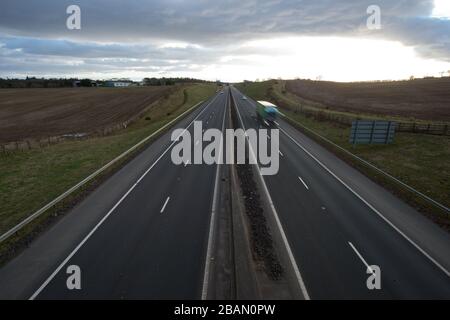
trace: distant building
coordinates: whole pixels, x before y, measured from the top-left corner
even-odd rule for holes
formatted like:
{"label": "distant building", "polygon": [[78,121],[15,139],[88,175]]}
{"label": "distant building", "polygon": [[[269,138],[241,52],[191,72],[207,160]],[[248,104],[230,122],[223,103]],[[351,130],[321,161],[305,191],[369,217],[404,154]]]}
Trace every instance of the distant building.
{"label": "distant building", "polygon": [[82,80],[76,80],[72,81],[73,88],[74,87],[98,87],[99,85],[99,83],[95,81],[92,81],[88,79],[84,79]]}
{"label": "distant building", "polygon": [[117,81],[106,81],[105,84],[106,87],[127,87],[133,84],[131,82]]}

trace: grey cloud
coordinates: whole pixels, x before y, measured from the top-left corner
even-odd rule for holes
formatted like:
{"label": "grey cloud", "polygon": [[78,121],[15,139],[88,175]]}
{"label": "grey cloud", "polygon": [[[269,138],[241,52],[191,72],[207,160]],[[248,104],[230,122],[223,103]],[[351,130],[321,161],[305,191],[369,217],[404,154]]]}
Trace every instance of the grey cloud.
{"label": "grey cloud", "polygon": [[[0,29],[20,35],[63,37],[86,40],[121,41],[134,41],[142,39],[171,39],[199,43],[218,43],[226,39],[242,39],[248,37],[260,37],[272,33],[316,34],[321,33],[350,33],[366,21],[366,8],[374,1],[366,0],[266,0],[262,1],[250,0],[195,1],[187,0],[130,0],[126,1],[112,0],[57,0],[42,0],[38,1],[18,0],[2,0],[0,15]],[[387,17],[407,17],[428,16],[432,9],[432,0],[405,0],[401,1],[377,0],[376,2],[382,9],[383,15]],[[80,5],[82,12],[82,31],[68,31],[65,25],[66,15],[65,10],[67,6],[74,3]]]}
{"label": "grey cloud", "polygon": [[174,47],[168,47],[162,48],[154,45],[134,44],[106,44],[90,42],[81,42],[65,40],[45,39],[22,37],[16,37],[0,36],[0,42],[4,48],[12,50],[19,50],[24,53],[28,54],[43,55],[67,56],[85,58],[108,57],[141,58],[151,57],[156,58],[173,59],[177,60],[184,59],[198,55],[209,50],[190,45],[182,48]]}
{"label": "grey cloud", "polygon": [[151,63],[139,62],[135,62],[127,60],[94,59],[78,60],[36,58],[24,57],[13,57],[9,56],[0,61],[0,74],[15,77],[35,76],[52,77],[71,77],[69,76],[79,77],[84,75],[101,74],[112,74],[125,71],[129,72],[136,71],[150,73],[159,74],[176,69],[178,71],[187,70],[189,66],[183,64],[175,66],[165,63],[155,63],[153,60]]}
{"label": "grey cloud", "polygon": [[[222,55],[233,55],[252,54],[254,49],[239,47],[244,41],[292,35],[322,36],[326,35],[389,39],[399,41],[415,48],[422,56],[450,61],[450,21],[430,18],[433,7],[433,0],[258,0],[223,0],[219,1],[191,0],[42,0],[37,1],[21,0],[2,0],[0,7],[0,39],[0,57],[12,53],[29,58],[35,56],[36,62],[46,56],[78,58],[88,67],[98,62],[99,68],[138,68],[139,64],[152,65],[158,68],[174,68],[170,61],[177,61],[180,68],[217,62]],[[365,8],[374,3],[381,6],[383,29],[379,31],[368,31],[365,26],[367,16]],[[66,29],[66,7],[77,3],[82,9],[82,30],[71,30]],[[155,44],[170,41],[180,41],[201,46],[188,46],[184,48],[160,48]]]}
{"label": "grey cloud", "polygon": [[[184,48],[161,48],[149,45],[103,44],[87,42],[81,43],[72,41],[0,36],[0,76],[17,76],[22,77],[27,75],[46,76],[53,76],[76,75],[84,73],[109,73],[125,71],[129,72],[134,71],[160,73],[171,71],[179,71],[196,70],[217,59],[219,52],[213,53],[212,51],[193,46],[188,46]],[[204,53],[209,51],[209,55]]]}
{"label": "grey cloud", "polygon": [[421,17],[414,17],[407,19],[393,19],[389,21],[386,27],[392,31],[385,37],[394,40],[399,40],[406,45],[415,47],[416,51],[423,56],[440,60],[450,61],[450,20],[432,19]]}

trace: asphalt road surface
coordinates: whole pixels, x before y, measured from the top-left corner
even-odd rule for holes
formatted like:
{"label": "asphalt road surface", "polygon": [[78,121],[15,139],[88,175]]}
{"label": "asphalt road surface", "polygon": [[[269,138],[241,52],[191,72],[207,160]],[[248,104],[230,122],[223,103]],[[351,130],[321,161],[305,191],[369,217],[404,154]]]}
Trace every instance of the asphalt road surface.
{"label": "asphalt road surface", "polygon": [[[13,260],[0,271],[0,297],[9,299],[197,299],[201,297],[213,196],[215,188],[216,165],[176,165],[170,160],[172,144],[169,131],[146,149],[82,202],[19,256]],[[179,123],[176,127],[188,129],[193,137],[193,120],[202,121],[204,129],[215,128],[222,130],[229,93],[219,93]],[[68,290],[66,283],[68,278],[67,267],[73,265],[80,266],[82,290]]]}
{"label": "asphalt road surface", "polygon": [[[449,262],[450,258],[450,238],[448,234],[401,201],[337,158],[280,118],[275,125],[280,131],[280,169],[277,175],[264,177],[267,186],[309,295],[311,299],[401,299],[412,298],[419,299],[450,298]],[[243,94],[233,87],[232,92],[245,129],[262,127],[255,114],[255,103],[251,98],[243,99]],[[378,265],[381,272],[381,290],[367,290],[367,265]]]}
{"label": "asphalt road surface", "polygon": [[[200,299],[202,292],[213,199],[216,191],[216,165],[173,165],[169,154],[173,145],[170,129],[100,186],[18,256],[0,269],[0,299]],[[280,130],[280,169],[277,175],[264,177],[297,265],[311,299],[419,299],[450,298],[450,236],[406,204],[343,162],[280,118],[277,126]],[[236,102],[238,113],[246,129],[261,127],[255,115],[255,102],[249,98],[244,100],[240,92],[233,87],[214,96],[181,121],[174,127],[185,128],[192,133],[194,120],[203,121],[203,128],[223,128],[230,89]],[[68,277],[67,268],[72,265],[79,266],[82,276],[82,290],[68,290],[66,283]],[[368,265],[377,265],[381,271],[381,290],[369,290],[366,285]]]}

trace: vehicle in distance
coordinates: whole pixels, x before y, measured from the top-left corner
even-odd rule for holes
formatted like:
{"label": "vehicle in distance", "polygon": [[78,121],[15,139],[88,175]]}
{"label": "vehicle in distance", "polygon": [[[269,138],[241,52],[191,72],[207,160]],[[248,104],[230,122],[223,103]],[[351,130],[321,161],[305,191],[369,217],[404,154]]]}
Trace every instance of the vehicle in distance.
{"label": "vehicle in distance", "polygon": [[247,97],[246,96],[242,96],[242,100],[247,100]]}
{"label": "vehicle in distance", "polygon": [[278,114],[278,110],[277,106],[269,102],[265,101],[257,101],[257,106],[256,111],[258,119],[263,123],[264,123],[269,126],[273,126],[275,123]]}

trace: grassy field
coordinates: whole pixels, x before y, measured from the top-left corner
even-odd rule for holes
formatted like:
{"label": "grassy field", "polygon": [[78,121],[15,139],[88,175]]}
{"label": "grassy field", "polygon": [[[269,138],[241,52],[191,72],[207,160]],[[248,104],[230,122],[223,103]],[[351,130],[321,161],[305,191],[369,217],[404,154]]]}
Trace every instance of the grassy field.
{"label": "grassy field", "polygon": [[363,82],[343,83],[327,81],[295,80],[283,81],[284,91],[317,104],[324,109],[355,113],[364,113],[374,115],[404,118],[413,121],[450,122],[450,77],[439,78],[417,79],[406,81]]}
{"label": "grassy field", "polygon": [[[373,164],[448,207],[450,203],[450,161],[445,159],[450,159],[450,137],[408,133],[397,133],[393,145],[360,145],[353,147],[348,141],[350,127],[327,121],[319,121],[306,116],[294,108],[294,103],[289,105],[289,98],[279,106],[288,117],[315,131],[321,135]],[[247,95],[255,99],[264,99],[270,101],[274,94],[283,95],[280,91],[274,93],[276,81],[260,82],[237,86]],[[369,176],[383,184],[397,194],[426,213],[439,212],[433,207],[429,207],[421,201],[417,200],[412,194],[401,189],[362,167],[357,167]],[[438,218],[441,225],[450,226],[449,219],[444,219]]]}
{"label": "grassy field", "polygon": [[[342,106],[345,102],[347,97],[339,97],[340,104],[336,105],[325,103],[330,97],[320,99],[316,97],[318,93],[313,96],[316,100],[307,99],[308,95],[301,96],[299,92],[304,92],[296,87],[292,88],[299,80],[286,81],[282,80],[270,80],[264,82],[240,84],[239,87],[251,96],[259,97],[258,99],[275,100],[279,102],[294,111],[300,110],[307,111],[321,112],[335,116],[335,117],[377,119],[384,120],[388,119],[408,123],[427,124],[431,123],[434,124],[449,123],[450,115],[450,109],[447,104],[441,104],[450,99],[450,94],[439,100],[439,98],[430,99],[431,102],[436,101],[440,103],[435,112],[429,110],[419,113],[416,110],[421,107],[432,109],[433,105],[425,105],[421,99],[422,104],[411,104],[408,102],[413,98],[406,98],[406,92],[402,95],[398,94],[395,98],[390,98],[389,103],[385,101],[389,95],[386,92],[382,100],[376,104],[374,96],[377,91],[371,93],[370,99],[367,100],[367,105],[376,105],[379,107],[373,107],[364,108],[359,106],[364,105],[363,97],[358,96],[358,99],[351,100],[351,107],[346,108]],[[394,109],[392,106],[402,98],[409,100],[403,104],[401,108]],[[450,80],[443,84],[449,86],[448,89],[450,93]],[[440,88],[438,92],[442,97],[444,89]],[[411,113],[407,112],[410,105]],[[328,90],[325,86],[322,90]],[[352,100],[358,100],[357,104]],[[298,94],[293,94],[295,90]]]}
{"label": "grassy field", "polygon": [[67,141],[45,148],[20,152],[15,152],[6,156],[0,156],[0,233],[4,232],[84,178],[180,114],[200,101],[205,100],[215,92],[217,86],[210,84],[199,84],[181,88],[155,105],[141,118],[137,122],[125,129],[113,135],[76,141]]}

